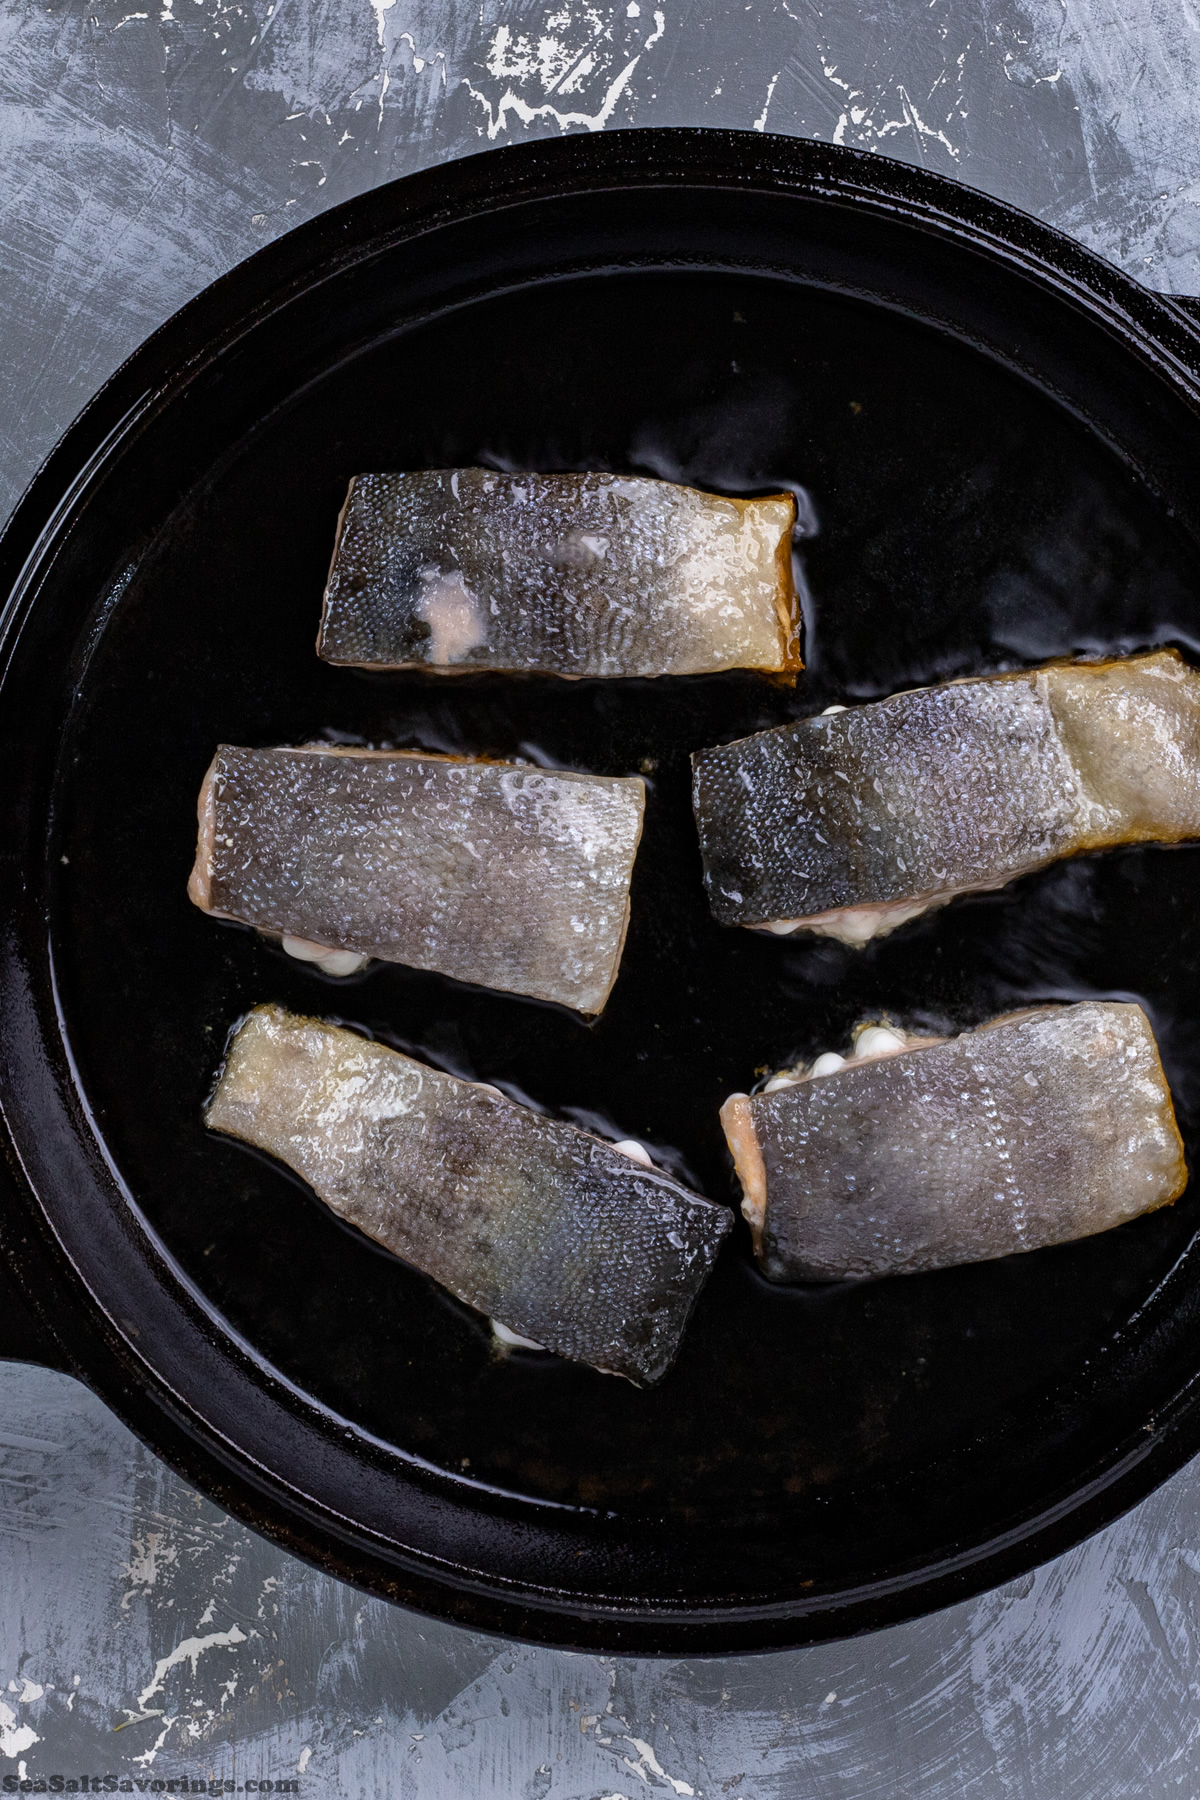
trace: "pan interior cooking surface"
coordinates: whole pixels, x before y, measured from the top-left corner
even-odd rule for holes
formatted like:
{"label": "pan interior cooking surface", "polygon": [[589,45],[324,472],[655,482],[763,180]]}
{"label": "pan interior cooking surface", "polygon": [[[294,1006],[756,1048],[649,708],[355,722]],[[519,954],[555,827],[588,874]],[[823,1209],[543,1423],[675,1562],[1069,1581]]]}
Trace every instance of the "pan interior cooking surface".
{"label": "pan interior cooking surface", "polygon": [[[209,406],[173,470],[150,438],[121,475],[129,520],[57,579],[92,580],[87,623],[75,623],[70,702],[56,756],[47,892],[56,1002],[78,1092],[133,1211],[251,1368],[326,1414],[381,1467],[424,1471],[480,1522],[446,1558],[486,1583],[489,1542],[533,1515],[579,1537],[593,1588],[572,1606],[781,1607],[817,1617],[856,1590],[943,1565],[965,1546],[996,1544],[1104,1470],[1195,1365],[1195,1196],[1092,1240],[999,1261],[871,1284],[787,1289],[759,1278],[740,1217],[692,1319],[677,1365],[652,1392],[531,1351],[498,1355],[486,1321],[338,1220],[278,1164],[204,1131],[201,1114],[233,1022],[260,1001],[331,1019],[610,1137],[636,1137],[696,1191],[735,1208],[739,1196],[717,1116],[724,1097],[772,1070],[846,1044],[864,1015],[932,1031],[959,1030],[1028,1002],[1102,995],[1139,998],[1153,1021],[1191,1161],[1200,1127],[1200,849],[1147,847],[1060,863],[999,893],[966,899],[862,950],[719,927],[708,913],[689,798],[689,752],[840,703],[1072,653],[1200,643],[1200,565],[1188,523],[1078,409],[934,317],[714,256],[671,268],[574,269],[519,284],[482,280],[454,305],[383,322],[379,297],[349,305],[342,356],[287,339],[245,405]],[[197,792],[216,745],[320,742],[477,754],[647,779],[647,808],[622,971],[600,1020],[387,964],[337,982],[187,902]],[[807,669],[794,688],[749,675],[613,682],[366,673],[319,662],[313,645],[338,513],[353,473],[482,463],[500,469],[629,471],[739,494],[799,488]],[[589,1642],[585,1627],[541,1623],[534,1631]]]}
{"label": "pan interior cooking surface", "polygon": [[[641,1137],[711,1198],[735,1202],[717,1111],[727,1092],[846,1037],[867,1010],[959,1028],[1048,993],[1136,992],[1158,1022],[1186,1128],[1192,1069],[1170,1053],[1200,1011],[1196,959],[1169,921],[1200,903],[1200,852],[1150,850],[1062,865],[863,952],[722,929],[708,916],[689,801],[688,752],[847,698],[1072,648],[1099,636],[1148,637],[1164,617],[1200,639],[1200,589],[1186,551],[1099,448],[1013,377],[911,325],[762,281],[643,276],[496,301],[380,346],[284,408],[179,510],[145,553],[89,665],[64,784],[57,944],[72,1040],[89,1098],[140,1209],[198,1286],[261,1355],[330,1407],[388,1442],[502,1488],[574,1506],[728,1520],[788,1513],[810,1574],[828,1566],[827,1508],[857,1514],[863,1534],[899,1471],[989,1437],[997,1450],[987,1480],[1041,1479],[1045,1420],[1187,1244],[1195,1225],[1189,1203],[1088,1244],[948,1274],[823,1293],[779,1290],[752,1273],[743,1228],[702,1300],[675,1373],[653,1394],[535,1355],[494,1356],[486,1322],[348,1229],[278,1168],[203,1134],[200,1111],[232,1021],[263,998],[367,1027],[385,1041],[603,1131]],[[809,674],[792,690],[750,676],[613,684],[363,675],[322,665],[313,653],[321,587],[347,477],[356,470],[478,463],[638,469],[736,491],[802,482],[821,527],[802,551],[813,596]],[[299,743],[321,739],[536,760],[613,775],[646,773],[650,794],[623,969],[600,1022],[384,964],[347,983],[320,978],[242,928],[217,925],[187,904],[195,796],[215,743]],[[1038,1444],[1037,1463],[1023,1472],[1014,1430]]]}

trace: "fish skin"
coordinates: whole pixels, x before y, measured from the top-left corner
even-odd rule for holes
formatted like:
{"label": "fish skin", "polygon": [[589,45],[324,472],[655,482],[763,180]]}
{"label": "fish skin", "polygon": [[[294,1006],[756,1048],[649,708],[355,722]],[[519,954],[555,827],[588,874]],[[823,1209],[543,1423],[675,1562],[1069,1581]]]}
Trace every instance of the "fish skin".
{"label": "fish skin", "polygon": [[896,907],[902,924],[906,903],[939,904],[956,894],[993,889],[1065,855],[1140,841],[1176,841],[1200,835],[1200,677],[1173,650],[1094,664],[1063,664],[915,690],[875,703],[802,720],[693,756],[693,799],[711,908],[721,923],[756,926],[787,920],[801,925],[847,908]]}
{"label": "fish skin", "polygon": [[674,1360],[690,1311],[733,1221],[729,1213],[582,1130],[542,1116],[487,1088],[453,1077],[350,1031],[268,1005],[255,1008],[235,1031],[205,1121],[209,1128],[241,1139],[287,1163],[342,1218],[449,1289],[464,1302],[545,1348],[645,1386],[658,1382]]}
{"label": "fish skin", "polygon": [[611,778],[407,752],[220,747],[206,775],[199,801],[200,833],[189,893],[202,909],[270,932],[446,974],[468,982],[563,1004],[588,1015],[602,1011],[618,971],[628,921],[630,878],[642,827],[646,787],[639,777]]}
{"label": "fish skin", "polygon": [[1088,1001],[1029,1009],[947,1040],[856,1063],[768,1095],[730,1097],[721,1115],[736,1156],[760,1265],[773,1281],[825,1281],[912,1273],[994,1258],[1092,1235],[1175,1200],[1187,1184],[1187,1169],[1168,1087],[1149,1020],[1136,1003]]}
{"label": "fish skin", "polygon": [[481,468],[359,475],[350,484],[327,586],[317,647],[324,660],[359,667],[543,673],[563,677],[650,677],[748,667],[787,675],[802,667],[790,551],[796,504],[789,493],[749,500],[712,495],[660,480],[600,474],[501,474]]}

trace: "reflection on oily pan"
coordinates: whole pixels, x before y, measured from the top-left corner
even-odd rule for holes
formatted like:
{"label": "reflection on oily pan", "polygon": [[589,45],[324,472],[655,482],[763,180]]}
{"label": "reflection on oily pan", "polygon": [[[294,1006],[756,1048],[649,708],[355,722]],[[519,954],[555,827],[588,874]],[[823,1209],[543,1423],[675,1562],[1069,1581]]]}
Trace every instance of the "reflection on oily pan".
{"label": "reflection on oily pan", "polygon": [[693,799],[711,908],[719,921],[786,933],[802,929],[860,944],[959,894],[993,889],[1067,854],[1142,841],[1176,841],[1200,835],[1200,677],[1173,650],[1108,662],[1052,664],[1037,670],[953,682],[805,719],[693,756]]}
{"label": "reflection on oily pan", "polygon": [[999,1257],[1092,1235],[1175,1200],[1188,1182],[1170,1095],[1149,1021],[1137,1004],[1089,1001],[1014,1012],[954,1038],[919,1038],[876,1027],[861,1029],[849,1060],[827,1053],[809,1068],[775,1079],[757,1096],[732,1095],[721,1111],[744,1195],[743,1206],[763,1270],[772,1280],[831,1280],[910,1273]]}
{"label": "reflection on oily pan", "polygon": [[536,672],[570,678],[678,675],[744,668],[787,674],[800,668],[798,611],[791,570],[791,537],[796,508],[790,493],[749,500],[716,496],[660,480],[599,474],[517,475],[472,468],[359,476],[352,482],[339,527],[318,640],[318,655],[334,663],[380,668],[420,667],[445,673],[480,671]]}
{"label": "reflection on oily pan", "polygon": [[343,1029],[261,1005],[238,1027],[205,1119],[209,1127],[257,1146],[288,1164],[340,1216],[520,1338],[646,1387],[662,1377],[677,1353],[688,1315],[732,1222],[730,1214],[607,1142],[518,1105],[489,1087],[455,1078]]}
{"label": "reflection on oily pan", "polygon": [[401,963],[596,1014],[602,1010],[618,971],[629,915],[629,883],[642,826],[646,788],[639,778],[610,778],[406,752],[379,752],[325,748],[257,749],[220,747],[200,789],[199,841],[188,893],[202,909],[282,937],[285,948],[335,974],[347,974],[369,957]]}

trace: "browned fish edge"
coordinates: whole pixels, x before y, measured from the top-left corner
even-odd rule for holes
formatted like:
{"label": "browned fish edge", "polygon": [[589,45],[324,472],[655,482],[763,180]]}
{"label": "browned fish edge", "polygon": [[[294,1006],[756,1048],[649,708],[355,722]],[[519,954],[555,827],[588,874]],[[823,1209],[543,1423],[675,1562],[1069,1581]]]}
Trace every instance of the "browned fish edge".
{"label": "browned fish edge", "polygon": [[[774,917],[741,921],[732,929],[747,929],[769,933],[772,925],[788,924],[798,931],[836,919],[848,911],[903,912],[916,907],[913,918],[963,897],[1001,891],[1025,876],[1056,862],[1066,862],[1091,852],[1144,842],[1170,844],[1194,841],[1197,834],[1178,828],[1156,827],[1122,837],[1118,843],[1103,833],[1083,834],[1071,849],[1025,862],[997,879],[916,893],[903,899],[854,907],[841,907],[785,919]],[[1169,646],[1127,657],[1085,658],[1059,657],[1026,668],[956,677],[941,683],[926,683],[861,703],[862,707],[881,705],[893,699],[942,687],[1013,681],[1025,676],[1034,677],[1053,669],[1102,670],[1161,656],[1169,657],[1191,673],[1200,674],[1200,669],[1187,662],[1174,647]],[[765,734],[759,731],[690,753],[690,760],[694,776],[697,758],[714,749],[730,749]],[[815,712],[791,722],[796,724],[824,715]]]}
{"label": "browned fish edge", "polygon": [[[354,488],[360,477],[353,476],[337,520],[334,547],[325,584],[316,645],[316,656],[334,666],[356,668],[385,673],[418,670],[441,676],[498,675],[508,678],[551,679],[573,682],[602,678],[547,669],[532,670],[526,667],[507,669],[497,665],[435,665],[424,662],[383,663],[354,661],[327,654],[324,643],[329,601],[329,588],[336,563]],[[782,537],[775,557],[779,579],[775,604],[782,637],[780,660],[775,666],[750,669],[776,685],[795,686],[798,674],[805,668],[802,653],[802,623],[792,567],[792,541],[790,532]],[[771,499],[785,500],[791,503],[793,527],[796,516],[795,495],[785,491],[747,496],[726,495],[680,483],[664,483],[671,486],[683,486],[706,497],[721,498],[742,509],[756,501]],[[612,678],[610,679],[664,679],[662,675]],[[733,671],[696,671],[697,674]]]}
{"label": "browned fish edge", "polygon": [[[405,759],[463,764],[484,764],[529,772],[601,780],[637,780],[639,789],[637,833],[633,841],[630,868],[635,865],[645,825],[646,784],[642,776],[610,777],[591,776],[579,770],[541,770],[540,765],[508,762],[504,758],[424,751],[419,749],[381,750],[354,746],[314,744],[302,746],[271,746],[275,752],[292,755],[344,755],[367,759]],[[188,898],[211,917],[246,925],[238,916],[213,907],[211,900],[211,867],[216,815],[214,788],[216,765],[222,751],[233,746],[221,746],[217,749],[203,779],[197,802],[198,830],[196,854],[187,885]],[[631,890],[627,888],[624,911],[610,980],[596,1008],[567,1008],[585,1019],[598,1019],[606,1006],[620,972],[631,916]],[[247,926],[268,939],[283,935],[255,926]],[[496,989],[492,992],[521,991]],[[327,946],[332,950],[345,947]]]}
{"label": "browned fish edge", "polygon": [[359,476],[352,476],[349,481],[345,498],[339,511],[336,524],[334,544],[322,594],[322,604],[315,649],[318,658],[336,665],[336,659],[325,656],[323,645],[329,602],[329,591],[341,544],[350,505]]}
{"label": "browned fish edge", "polygon": [[[731,1095],[720,1108],[719,1117],[743,1195],[741,1211],[749,1226],[755,1258],[765,1265],[764,1234],[768,1201],[765,1162],[754,1125],[753,1102],[762,1095],[738,1094]],[[903,1049],[890,1051],[852,1063],[820,1079],[833,1080],[869,1062],[916,1054],[959,1037],[979,1035],[1041,1012],[1057,1010],[1070,1003],[1048,1002],[1015,1009],[964,1031],[940,1037],[925,1036],[911,1040]],[[1169,1193],[1144,1210],[1140,1217],[1174,1204],[1187,1188],[1189,1176],[1185,1147],[1177,1123],[1172,1092],[1162,1062],[1156,1036],[1151,1025],[1150,1034],[1157,1072],[1168,1099],[1169,1124],[1175,1140],[1176,1184]]]}

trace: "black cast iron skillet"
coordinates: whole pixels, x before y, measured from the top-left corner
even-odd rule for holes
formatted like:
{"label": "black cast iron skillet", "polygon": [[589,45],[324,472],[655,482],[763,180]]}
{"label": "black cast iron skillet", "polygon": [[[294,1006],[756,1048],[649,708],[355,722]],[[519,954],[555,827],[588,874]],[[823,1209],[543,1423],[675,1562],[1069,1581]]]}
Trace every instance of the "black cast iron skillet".
{"label": "black cast iron skillet", "polygon": [[[706,913],[687,791],[687,751],[829,704],[1069,652],[1200,644],[1198,343],[1184,314],[1022,215],[887,160],[751,134],[631,132],[506,150],[417,177],[337,209],[253,258],[170,321],[106,386],[45,466],[2,541],[0,1079],[9,1180],[0,1220],[13,1290],[0,1342],[78,1373],[163,1456],[226,1506],[341,1577],[466,1624],[582,1647],[661,1652],[756,1649],[867,1629],[943,1603],[1031,1566],[1127,1508],[1200,1446],[1200,1279],[1196,1197],[1092,1241],[932,1276],[822,1290],[772,1288],[757,1276],[740,1222],[700,1303],[677,1367],[653,1393],[528,1352],[497,1359],[482,1320],[348,1229],[278,1167],[202,1130],[200,1110],[233,1020],[260,999],[341,1019],[603,1131],[640,1136],[714,1200],[736,1201],[716,1106],[768,1067],[833,1046],[867,1013],[956,1029],[1033,998],[1136,994],[1152,1015],[1193,1159],[1200,1125],[1200,850],[1148,848],[1072,862],[937,914],[864,952],[719,929]],[[394,967],[335,984],[187,903],[196,791],[215,744],[299,742],[319,738],[537,757],[606,773],[646,772],[652,790],[622,974],[601,1023]],[[372,677],[319,664],[312,646],[337,511],[353,471],[482,462],[507,467],[640,470],[736,492],[802,486],[809,670],[794,691],[747,675],[646,684]]]}

